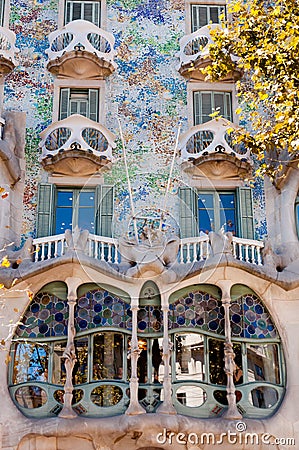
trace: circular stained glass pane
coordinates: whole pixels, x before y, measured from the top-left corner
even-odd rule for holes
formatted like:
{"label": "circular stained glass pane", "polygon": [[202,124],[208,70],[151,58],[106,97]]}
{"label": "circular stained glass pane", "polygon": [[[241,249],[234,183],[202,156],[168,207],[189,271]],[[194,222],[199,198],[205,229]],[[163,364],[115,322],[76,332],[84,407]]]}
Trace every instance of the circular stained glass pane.
{"label": "circular stained glass pane", "polygon": [[18,404],[22,407],[28,409],[40,408],[47,403],[47,394],[45,390],[38,386],[31,385],[33,386],[25,386],[18,388],[15,394],[15,398]]}
{"label": "circular stained glass pane", "polygon": [[113,324],[117,325],[121,323],[122,320],[121,316],[117,315],[114,315],[112,320],[113,322]]}
{"label": "circular stained glass pane", "polygon": [[138,328],[143,331],[146,329],[147,325],[148,324],[144,321],[140,321],[138,324]]}
{"label": "circular stained glass pane", "polygon": [[39,326],[39,333],[44,334],[46,334],[49,329],[49,328],[47,324],[43,324]]}
{"label": "circular stained glass pane", "polygon": [[256,315],[253,311],[249,310],[245,313],[245,315],[246,319],[250,322],[252,322],[256,319]]}
{"label": "circular stained glass pane", "polygon": [[185,309],[184,305],[180,304],[179,303],[176,307],[176,311],[180,314],[184,312],[185,310]]}
{"label": "circular stained glass pane", "polygon": [[113,385],[104,385],[96,387],[91,393],[90,397],[92,402],[96,405],[100,407],[111,407],[119,403],[123,397],[123,393],[121,388],[117,386]]}
{"label": "circular stained glass pane", "polygon": [[44,320],[46,320],[50,315],[50,311],[46,309],[42,309],[44,310],[40,311],[39,316],[38,314],[39,319]]}
{"label": "circular stained glass pane", "polygon": [[176,392],[176,397],[179,402],[185,406],[190,407],[198,407],[204,404],[206,399],[206,392],[201,388],[197,386],[193,385],[187,385],[179,388]]}
{"label": "circular stained glass pane", "polygon": [[264,313],[264,310],[262,306],[258,304],[256,305],[255,305],[254,309],[257,314],[259,314],[259,315]]}
{"label": "circular stained glass pane", "polygon": [[30,308],[31,312],[33,313],[37,313],[39,311],[40,307],[41,306],[37,303],[33,303]]}
{"label": "circular stained glass pane", "polygon": [[112,305],[113,301],[113,296],[112,298],[109,294],[106,298],[105,296],[104,303],[105,305],[110,306]]}
{"label": "circular stained glass pane", "polygon": [[85,309],[81,309],[79,312],[79,317],[83,319],[86,319],[88,316],[88,311]]}
{"label": "circular stained glass pane", "polygon": [[259,319],[257,322],[258,327],[262,330],[266,330],[267,328],[267,322],[263,319]]}
{"label": "circular stained glass pane", "polygon": [[50,298],[48,295],[44,295],[41,299],[41,304],[46,305],[50,302],[51,299]]}
{"label": "circular stained glass pane", "polygon": [[57,311],[61,311],[65,308],[65,304],[62,302],[57,302],[55,306],[55,309],[59,310]]}
{"label": "circular stained glass pane", "polygon": [[79,298],[78,304],[80,308],[84,308],[88,307],[89,303],[89,302],[88,298],[84,297],[80,299]]}
{"label": "circular stained glass pane", "polygon": [[56,324],[54,328],[55,333],[61,335],[59,334],[63,334],[65,329],[65,328],[64,324],[60,323],[58,324]]}
{"label": "circular stained glass pane", "polygon": [[123,306],[119,303],[115,303],[112,308],[114,312],[119,313],[121,313],[123,310]]}
{"label": "circular stained glass pane", "polygon": [[208,307],[209,309],[213,309],[216,308],[217,304],[217,301],[213,299],[210,299],[208,302]]}
{"label": "circular stained glass pane", "polygon": [[102,305],[101,304],[98,304],[94,305],[94,310],[97,314],[98,313],[102,311]]}
{"label": "circular stained glass pane", "polygon": [[105,309],[103,312],[103,317],[106,318],[106,319],[111,317],[112,313],[110,309]]}
{"label": "circular stained glass pane", "polygon": [[97,292],[95,292],[94,294],[94,298],[97,302],[98,301],[102,300],[103,296],[103,292],[99,291]]}
{"label": "circular stained glass pane", "polygon": [[233,303],[230,308],[231,312],[234,313],[240,313],[241,311],[241,305],[240,305],[237,303]]}
{"label": "circular stained glass pane", "polygon": [[192,309],[188,309],[185,314],[186,319],[192,320],[195,316],[195,312]]}

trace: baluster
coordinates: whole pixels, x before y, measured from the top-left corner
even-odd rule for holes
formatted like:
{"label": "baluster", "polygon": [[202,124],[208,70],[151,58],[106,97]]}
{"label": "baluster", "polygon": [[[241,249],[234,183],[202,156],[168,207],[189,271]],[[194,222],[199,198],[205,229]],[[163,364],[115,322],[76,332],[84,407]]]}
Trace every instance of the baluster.
{"label": "baluster", "polygon": [[247,243],[245,246],[245,258],[246,262],[250,262],[249,259],[249,246]]}
{"label": "baluster", "polygon": [[55,240],[54,253],[54,258],[57,258],[58,254],[58,240]]}
{"label": "baluster", "polygon": [[203,255],[204,251],[203,250],[204,243],[202,240],[199,245],[199,259],[201,262],[204,258]]}
{"label": "baluster", "polygon": [[241,261],[243,260],[242,247],[242,243],[238,243],[239,253],[239,260]]}
{"label": "baluster", "polygon": [[234,258],[237,258],[236,249],[236,243],[237,242],[233,241],[233,254]]}
{"label": "baluster", "polygon": [[251,245],[251,262],[254,264],[256,264],[255,255],[255,246],[253,245]]}
{"label": "baluster", "polygon": [[180,245],[180,264],[183,264],[184,262],[183,248],[184,246],[181,242]]}
{"label": "baluster", "polygon": [[187,243],[187,261],[185,262],[189,263],[191,262],[190,255],[190,243]]}
{"label": "baluster", "polygon": [[104,242],[102,242],[100,243],[101,247],[101,261],[105,261],[104,245]]}
{"label": "baluster", "polygon": [[41,261],[44,261],[45,257],[45,243],[42,243],[41,246],[42,246],[41,249],[42,249],[41,254]]}
{"label": "baluster", "polygon": [[98,259],[98,251],[99,243],[96,239],[94,242],[94,258],[97,259]]}
{"label": "baluster", "polygon": [[65,255],[64,254],[65,246],[65,240],[63,237],[60,241],[61,247],[61,256]]}
{"label": "baluster", "polygon": [[38,243],[37,245],[36,243],[34,253],[35,253],[34,258],[34,262],[37,262],[38,260],[38,249],[40,248]]}
{"label": "baluster", "polygon": [[261,248],[259,247],[257,247],[257,263],[258,265],[262,265],[261,250]]}
{"label": "baluster", "polygon": [[108,243],[108,262],[111,262],[112,261],[111,252],[111,243]]}
{"label": "baluster", "polygon": [[207,260],[210,256],[210,251],[209,240],[205,241],[206,243],[206,258]]}
{"label": "baluster", "polygon": [[92,247],[92,241],[90,237],[88,240],[88,254],[91,258],[93,256]]}

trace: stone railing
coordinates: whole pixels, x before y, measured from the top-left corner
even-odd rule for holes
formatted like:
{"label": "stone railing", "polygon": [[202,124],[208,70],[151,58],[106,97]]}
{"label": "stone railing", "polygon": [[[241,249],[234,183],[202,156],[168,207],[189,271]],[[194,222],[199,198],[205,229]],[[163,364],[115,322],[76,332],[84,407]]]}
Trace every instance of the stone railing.
{"label": "stone railing", "polygon": [[40,146],[42,150],[41,160],[49,156],[54,156],[64,150],[83,150],[94,154],[105,159],[112,160],[112,149],[115,148],[114,135],[102,125],[83,116],[76,114],[68,117],[58,122],[54,122],[43,131],[40,135],[42,139]]}
{"label": "stone railing", "polygon": [[[68,229],[65,234],[39,238],[33,240],[33,246],[34,262],[57,258],[66,254],[69,249],[80,251],[90,257],[98,260],[116,264],[120,263],[122,258],[119,249],[119,243],[117,239],[90,234],[86,231],[82,232],[78,232],[77,238]],[[204,235],[199,237],[185,238],[180,240],[178,255],[178,264],[188,264],[207,260],[213,256],[213,244],[209,235]],[[229,248],[229,253],[226,248],[225,253],[231,254],[235,259],[257,265],[262,265],[262,250],[264,247],[264,242],[235,237],[233,235]],[[82,241],[82,233],[86,233],[85,237]]]}
{"label": "stone railing", "polygon": [[227,120],[222,118],[217,118],[202,124],[192,127],[180,137],[179,145],[179,149],[181,152],[181,159],[184,161],[192,160],[214,153],[224,153],[232,155],[241,160],[250,161],[250,151],[240,144],[236,145],[232,145],[232,130],[236,129],[235,125]]}
{"label": "stone railing", "polygon": [[[4,59],[9,61],[13,67],[16,66],[15,55],[19,50],[19,49],[15,47],[16,37],[15,33],[7,28],[3,27],[0,27],[0,59]],[[7,66],[7,70],[4,72],[8,72],[10,71],[8,67]]]}
{"label": "stone railing", "polygon": [[50,61],[60,57],[67,52],[78,51],[86,51],[96,55],[99,58],[107,61],[113,65],[116,69],[116,63],[113,61],[116,53],[114,49],[115,40],[114,35],[102,29],[101,29],[91,22],[83,20],[76,20],[69,23],[62,28],[53,32],[48,36],[50,47],[46,52]]}
{"label": "stone railing", "polygon": [[180,60],[179,68],[182,66],[187,65],[196,60],[202,58],[206,57],[209,53],[209,45],[213,42],[210,33],[211,29],[212,30],[220,26],[217,24],[211,24],[200,28],[196,31],[191,34],[183,36],[180,40],[180,50],[176,55]]}

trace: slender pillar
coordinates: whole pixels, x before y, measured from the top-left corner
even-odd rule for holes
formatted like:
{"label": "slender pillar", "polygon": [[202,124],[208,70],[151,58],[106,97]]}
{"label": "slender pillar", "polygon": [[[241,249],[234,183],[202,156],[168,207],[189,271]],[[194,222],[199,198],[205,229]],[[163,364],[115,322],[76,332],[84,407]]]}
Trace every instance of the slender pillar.
{"label": "slender pillar", "polygon": [[222,295],[222,304],[224,308],[225,326],[225,333],[224,356],[224,369],[227,376],[227,386],[226,388],[227,392],[228,408],[222,417],[226,419],[233,420],[237,420],[243,418],[239,411],[236,404],[235,386],[233,377],[236,369],[236,365],[234,360],[235,356],[233,349],[233,345],[231,339],[230,307],[231,301],[230,293],[231,283],[230,281],[224,281],[224,279],[221,283]]}
{"label": "slender pillar", "polygon": [[172,402],[172,381],[170,368],[171,352],[172,354],[173,345],[169,339],[168,328],[168,315],[169,309],[168,298],[163,292],[161,295],[161,306],[163,313],[163,351],[164,373],[163,385],[164,393],[164,400],[162,404],[158,407],[157,412],[167,414],[177,414]]}
{"label": "slender pillar", "polygon": [[130,403],[128,408],[125,413],[128,415],[133,415],[142,414],[146,413],[145,409],[139,404],[138,397],[138,390],[139,384],[137,374],[137,362],[140,354],[140,350],[138,346],[137,327],[137,321],[138,303],[138,299],[132,299],[131,307],[132,315],[132,332],[131,347],[131,351],[129,356],[131,360],[131,367],[130,390]]}
{"label": "slender pillar", "polygon": [[74,339],[76,333],[75,329],[74,316],[76,302],[77,298],[76,291],[77,287],[80,283],[81,280],[74,278],[68,278],[66,281],[68,285],[68,303],[69,309],[68,330],[68,334],[67,345],[63,355],[65,359],[66,377],[66,381],[64,387],[64,404],[59,416],[63,418],[74,418],[78,416],[72,407],[73,391],[73,385],[72,381],[73,371],[74,366],[77,359],[76,357]]}

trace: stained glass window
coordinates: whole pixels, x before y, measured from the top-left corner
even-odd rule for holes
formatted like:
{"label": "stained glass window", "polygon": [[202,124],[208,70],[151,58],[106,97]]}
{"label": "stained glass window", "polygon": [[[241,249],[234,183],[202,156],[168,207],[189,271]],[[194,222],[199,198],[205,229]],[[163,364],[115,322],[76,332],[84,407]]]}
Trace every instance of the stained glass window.
{"label": "stained glass window", "polygon": [[106,326],[117,326],[117,327],[131,330],[132,326],[130,305],[122,300],[121,298],[103,289],[98,289],[88,292],[79,298],[75,313],[75,322],[77,332],[89,329]]}
{"label": "stained glass window", "polygon": [[171,329],[175,328],[186,327],[193,328],[198,327],[204,330],[219,334],[224,334],[224,311],[221,305],[221,301],[213,297],[211,294],[197,290],[194,291],[191,291],[180,298],[170,305],[170,312],[169,317],[170,323],[169,325]]}
{"label": "stained glass window", "polygon": [[43,292],[37,294],[27,310],[22,320],[22,324],[17,327],[16,334],[17,336],[23,338],[38,338],[62,336],[66,336],[67,332],[68,310],[67,301],[59,298],[54,295]]}

